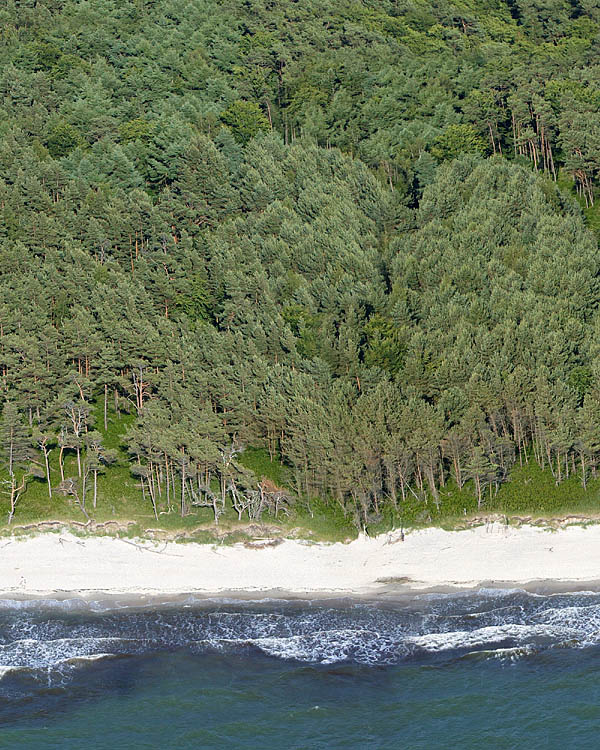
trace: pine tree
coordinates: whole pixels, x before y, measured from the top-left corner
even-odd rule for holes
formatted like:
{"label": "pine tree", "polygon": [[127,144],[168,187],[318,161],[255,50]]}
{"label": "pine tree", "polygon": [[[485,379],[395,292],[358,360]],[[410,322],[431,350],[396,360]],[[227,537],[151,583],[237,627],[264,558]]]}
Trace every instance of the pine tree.
{"label": "pine tree", "polygon": [[10,524],[15,514],[17,503],[26,489],[28,482],[37,471],[31,464],[33,453],[28,432],[15,403],[7,400],[3,406],[0,439],[0,448],[10,478],[5,483],[8,487],[10,499],[10,509],[7,522]]}

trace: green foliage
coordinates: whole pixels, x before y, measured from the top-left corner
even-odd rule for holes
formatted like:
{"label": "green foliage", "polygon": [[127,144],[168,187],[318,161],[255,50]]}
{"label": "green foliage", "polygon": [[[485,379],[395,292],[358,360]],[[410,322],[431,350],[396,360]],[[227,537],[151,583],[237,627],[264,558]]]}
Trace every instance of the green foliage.
{"label": "green foliage", "polygon": [[127,143],[135,141],[147,141],[153,131],[153,125],[143,118],[135,118],[119,125],[119,132],[122,142]]}
{"label": "green foliage", "polygon": [[452,160],[465,153],[484,154],[486,150],[486,143],[473,126],[468,124],[452,124],[447,127],[440,136],[435,139],[430,152],[440,161]]}
{"label": "green foliage", "polygon": [[195,274],[189,281],[188,287],[186,291],[178,294],[175,298],[175,303],[178,309],[182,311],[191,321],[204,321],[208,320],[210,313],[211,302],[206,280],[199,274]]}
{"label": "green foliage", "polygon": [[170,2],[65,2],[9,4],[2,10],[0,166],[0,383],[6,408],[1,432],[6,511],[18,518],[127,518],[143,529],[149,524],[188,530],[207,524],[220,528],[272,522],[343,540],[363,527],[373,532],[397,523],[440,521],[489,510],[556,512],[562,507],[595,503],[600,465],[600,270],[597,241],[600,222],[596,193],[600,171],[599,13],[594,3],[396,2]]}
{"label": "green foliage", "polygon": [[46,141],[46,146],[50,155],[54,158],[60,158],[66,156],[74,149],[84,144],[84,140],[79,130],[72,125],[66,122],[59,122],[51,130]]}
{"label": "green foliage", "polygon": [[365,325],[365,333],[367,340],[367,346],[364,359],[366,364],[371,367],[378,367],[395,375],[399,373],[403,367],[406,348],[406,342],[403,335],[405,332],[392,320],[383,318],[380,314],[374,314]]}
{"label": "green foliage", "polygon": [[269,123],[258,104],[254,102],[238,100],[231,105],[228,109],[221,113],[221,121],[230,128],[234,136],[238,142],[245,144],[261,131],[267,132],[270,128]]}
{"label": "green foliage", "polygon": [[568,384],[576,393],[580,404],[582,403],[586,393],[589,391],[593,384],[594,380],[593,374],[590,368],[586,366],[579,366],[574,368],[568,375]]}

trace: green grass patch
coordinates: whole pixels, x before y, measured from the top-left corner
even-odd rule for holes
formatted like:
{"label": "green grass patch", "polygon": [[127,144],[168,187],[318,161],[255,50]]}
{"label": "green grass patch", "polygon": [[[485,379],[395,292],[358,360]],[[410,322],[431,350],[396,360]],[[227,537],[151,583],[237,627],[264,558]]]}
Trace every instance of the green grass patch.
{"label": "green grass patch", "polygon": [[600,479],[589,480],[587,490],[583,489],[579,475],[574,475],[558,484],[549,469],[543,470],[531,459],[528,464],[514,466],[510,476],[510,481],[503,483],[496,494],[495,489],[485,491],[481,508],[478,508],[473,483],[469,482],[460,490],[453,481],[440,490],[440,502],[438,508],[429,494],[425,501],[419,501],[410,494],[405,503],[400,504],[398,514],[387,508],[384,515],[386,520],[379,525],[382,531],[396,526],[419,527],[432,525],[452,527],[475,516],[498,513],[508,516],[527,516],[546,518],[568,515],[596,515],[600,513]]}
{"label": "green grass patch", "polygon": [[307,534],[301,534],[298,536],[317,541],[326,541],[337,542],[356,538],[357,530],[349,516],[345,515],[339,505],[333,502],[327,503],[321,499],[312,499],[311,504],[299,503],[295,506],[295,512],[286,524],[297,529],[305,530]]}
{"label": "green grass patch", "polygon": [[250,448],[245,449],[238,457],[239,463],[249,469],[260,479],[266,477],[279,486],[286,486],[288,482],[288,471],[277,456],[271,460],[268,450],[261,448]]}

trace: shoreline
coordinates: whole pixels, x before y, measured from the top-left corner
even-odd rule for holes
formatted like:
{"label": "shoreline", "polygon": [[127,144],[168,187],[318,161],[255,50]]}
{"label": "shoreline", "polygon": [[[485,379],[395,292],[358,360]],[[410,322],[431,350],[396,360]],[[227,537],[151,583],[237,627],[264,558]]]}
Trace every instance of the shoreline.
{"label": "shoreline", "polygon": [[104,597],[167,598],[190,595],[244,598],[269,595],[290,598],[361,598],[383,600],[421,592],[469,590],[477,587],[545,589],[559,587],[573,590],[600,585],[600,526],[572,526],[556,531],[536,526],[512,527],[496,523],[455,532],[432,528],[408,532],[402,542],[400,530],[369,539],[363,536],[349,543],[310,543],[290,539],[264,547],[144,541],[102,536],[79,538],[67,532],[38,534],[32,537],[13,537],[0,540],[0,598],[88,597],[93,594]]}

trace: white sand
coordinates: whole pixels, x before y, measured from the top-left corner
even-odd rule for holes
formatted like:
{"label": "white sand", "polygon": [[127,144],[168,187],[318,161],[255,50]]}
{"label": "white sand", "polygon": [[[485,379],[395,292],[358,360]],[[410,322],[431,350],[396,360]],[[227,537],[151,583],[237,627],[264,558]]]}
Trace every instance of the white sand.
{"label": "white sand", "polygon": [[249,549],[242,545],[224,546],[126,541],[108,537],[78,538],[67,533],[55,534],[48,533],[29,538],[4,539],[0,541],[0,591],[21,594],[46,594],[52,592],[101,592],[167,595],[186,592],[265,591],[280,589],[290,592],[377,594],[406,577],[408,587],[420,589],[442,585],[467,587],[484,582],[509,582],[522,583],[545,579],[566,582],[600,581],[600,525],[584,528],[575,526],[556,532],[533,527],[509,528],[497,524],[458,532],[430,529],[407,534],[403,543],[397,533],[370,539],[362,537],[349,544],[309,544],[297,541],[286,541],[275,547]]}

